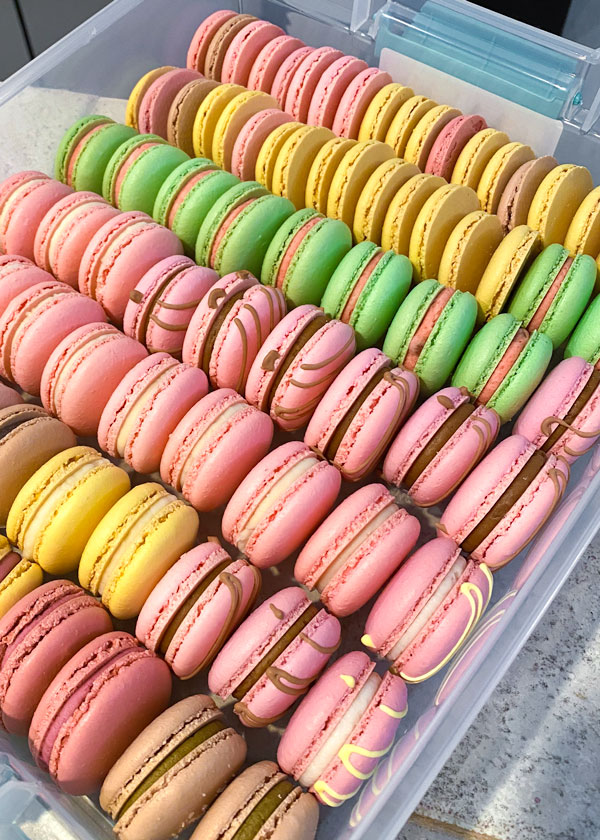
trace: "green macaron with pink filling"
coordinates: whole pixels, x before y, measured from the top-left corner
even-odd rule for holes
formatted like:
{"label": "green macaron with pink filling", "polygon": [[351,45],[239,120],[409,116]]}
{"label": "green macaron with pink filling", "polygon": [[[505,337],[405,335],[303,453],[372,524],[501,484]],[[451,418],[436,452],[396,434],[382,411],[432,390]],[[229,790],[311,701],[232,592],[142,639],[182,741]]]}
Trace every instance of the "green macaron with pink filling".
{"label": "green macaron with pink filling", "polygon": [[108,117],[101,115],[88,115],[75,122],[64,134],[59,145],[55,160],[55,178],[79,191],[92,191],[102,195],[102,185],[104,173],[110,159],[123,142],[136,136],[135,130],[129,126],[117,123]]}

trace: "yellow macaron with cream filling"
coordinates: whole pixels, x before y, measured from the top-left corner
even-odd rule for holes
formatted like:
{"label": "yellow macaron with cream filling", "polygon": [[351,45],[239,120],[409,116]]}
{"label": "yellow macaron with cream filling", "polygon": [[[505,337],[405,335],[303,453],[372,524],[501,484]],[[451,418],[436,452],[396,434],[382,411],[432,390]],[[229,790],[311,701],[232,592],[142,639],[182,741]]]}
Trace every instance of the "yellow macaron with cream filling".
{"label": "yellow macaron with cream filling", "polygon": [[271,191],[276,195],[287,198],[294,204],[297,210],[303,209],[305,205],[306,185],[309,173],[312,165],[318,152],[325,143],[334,138],[333,132],[328,128],[321,126],[303,126],[296,130],[285,139],[276,157],[273,170]]}
{"label": "yellow macaron with cream filling", "polygon": [[476,190],[482,175],[489,161],[498,150],[510,142],[508,135],[493,128],[487,128],[478,132],[465,144],[458,157],[451,176],[451,182],[468,186]]}
{"label": "yellow macaron with cream filling", "polygon": [[435,191],[446,185],[446,181],[439,176],[420,173],[410,178],[396,193],[392,199],[386,213],[382,229],[381,243],[384,250],[393,250],[400,254],[408,256],[410,239],[416,219],[424,204]]}
{"label": "yellow macaron with cream filling", "polygon": [[7,538],[0,534],[0,619],[4,616],[16,602],[43,583],[43,573],[41,567],[36,563],[20,557],[13,549]]}
{"label": "yellow macaron with cream filling", "polygon": [[587,254],[595,258],[600,256],[600,185],[587,194],[576,211],[568,229],[563,245],[573,254]]}
{"label": "yellow macaron with cream filling", "polygon": [[305,206],[316,210],[325,216],[327,212],[327,203],[333,177],[345,154],[356,145],[357,141],[349,138],[335,137],[326,142],[318,151],[311,165],[306,183]]}
{"label": "yellow macaron with cream filling", "polygon": [[268,189],[272,191],[274,169],[280,151],[284,143],[299,129],[303,127],[303,124],[298,122],[288,122],[279,126],[272,131],[263,142],[257,157],[255,171],[255,180]]}
{"label": "yellow macaron with cream filling", "polygon": [[192,130],[192,140],[195,157],[207,157],[212,160],[213,142],[218,121],[227,105],[237,96],[247,91],[243,86],[227,82],[216,87],[208,93],[201,103],[196,113]]}

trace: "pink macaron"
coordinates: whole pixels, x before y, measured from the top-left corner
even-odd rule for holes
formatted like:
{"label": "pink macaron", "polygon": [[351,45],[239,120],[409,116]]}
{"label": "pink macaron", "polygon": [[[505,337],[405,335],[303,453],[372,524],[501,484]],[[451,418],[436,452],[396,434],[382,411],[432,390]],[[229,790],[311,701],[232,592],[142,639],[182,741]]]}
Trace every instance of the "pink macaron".
{"label": "pink macaron", "polygon": [[241,129],[234,143],[232,154],[231,172],[242,180],[250,181],[255,179],[257,158],[261,149],[267,138],[276,128],[283,124],[292,121],[290,115],[278,109],[273,108],[260,111],[248,120]]}
{"label": "pink macaron", "polygon": [[221,81],[225,83],[232,83],[247,86],[250,74],[257,57],[266,46],[275,39],[286,35],[281,28],[265,20],[256,20],[246,25],[234,37],[225,54],[221,76]]}
{"label": "pink macaron", "polygon": [[324,46],[313,50],[304,57],[295,70],[287,91],[284,108],[283,109],[295,119],[306,124],[313,96],[317,86],[323,74],[334,61],[343,58],[342,52],[329,46]]}
{"label": "pink macaron", "polygon": [[423,403],[407,421],[398,434],[388,452],[383,465],[383,473],[385,480],[396,486],[404,486],[415,503],[421,506],[431,506],[437,504],[449,495],[466,477],[494,443],[500,427],[500,418],[493,409],[474,405],[465,388],[447,387],[433,395]]}
{"label": "pink macaron", "polygon": [[198,27],[190,43],[187,54],[186,65],[189,68],[204,73],[205,61],[208,50],[213,39],[223,24],[232,18],[236,16],[236,12],[229,10],[219,10],[208,16]]}
{"label": "pink macaron", "polygon": [[14,734],[27,735],[34,712],[45,690],[61,668],[76,652],[93,639],[112,630],[111,617],[98,601],[79,587],[67,580],[54,580],[36,588],[16,603],[0,622],[0,714],[3,728]]}
{"label": "pink macaron", "polygon": [[96,436],[102,413],[109,399],[127,372],[148,355],[147,351],[140,343],[128,337],[109,324],[94,322],[75,330],[56,346],[44,368],[40,386],[42,402],[46,410],[70,426],[78,436]]}
{"label": "pink macaron", "polygon": [[0,184],[0,254],[18,254],[34,261],[34,242],[37,230],[44,216],[56,202],[72,192],[72,188],[53,179],[41,172],[35,171],[23,171],[10,176]]}
{"label": "pink macaron", "polygon": [[0,382],[0,410],[9,407],[23,403],[24,401],[21,395],[14,389],[5,385]]}
{"label": "pink macaron", "polygon": [[52,275],[36,266],[32,261],[23,256],[11,254],[0,256],[0,317],[12,299],[22,292],[39,283],[54,279]]}
{"label": "pink macaron", "polygon": [[213,269],[197,266],[189,257],[177,255],[164,258],[151,267],[141,278],[134,289],[130,292],[123,320],[123,330],[126,334],[144,344],[151,353],[164,351],[180,359],[186,331],[195,309],[213,284],[220,278]]}
{"label": "pink macaron", "polygon": [[109,399],[101,415],[97,435],[101,448],[114,457],[122,458],[137,472],[150,474],[158,470],[163,452],[171,434],[184,416],[208,392],[208,383],[205,374],[196,368],[181,363],[166,353],[156,353],[143,359],[127,372]]}
{"label": "pink macaron", "polygon": [[398,505],[389,491],[382,484],[369,484],[356,491],[335,508],[304,546],[295,564],[294,575],[299,582],[318,591],[322,602],[334,615],[345,616],[357,611],[382,587],[414,547],[421,531],[419,521]]}
{"label": "pink macaron", "polygon": [[160,463],[161,478],[180,492],[197,510],[208,511],[220,506],[228,501],[250,471],[267,453],[273,437],[273,423],[267,415],[250,405],[237,393],[229,389],[219,389],[204,397],[191,408],[171,433]]}
{"label": "pink macaron", "polygon": [[138,118],[138,129],[141,134],[155,134],[167,140],[168,117],[171,105],[175,97],[185,85],[192,81],[203,79],[203,74],[194,69],[174,68],[162,74],[151,83],[143,96],[139,105]]}
{"label": "pink macaron", "polygon": [[335,60],[322,74],[318,81],[310,103],[307,119],[308,124],[332,128],[340,102],[348,86],[355,78],[360,73],[367,69],[367,63],[353,56],[345,55]]}
{"label": "pink macaron", "polygon": [[386,72],[375,68],[369,67],[356,75],[346,88],[341,98],[333,121],[332,130],[338,136],[354,139],[358,138],[361,123],[368,107],[374,96],[385,86],[392,83],[392,77]]}
{"label": "pink macaron", "polygon": [[55,280],[50,280],[31,287],[17,295],[9,304],[0,318],[0,375],[11,382],[16,382],[22,389],[35,396],[39,395],[41,379],[45,364],[58,344],[74,330],[91,322],[104,320],[104,313],[97,303],[82,295],[67,285]]}
{"label": "pink macaron", "polygon": [[246,555],[255,565],[264,568],[278,564],[295,551],[310,535],[331,509],[339,492],[341,481],[340,472],[320,458],[309,447],[299,441],[290,441],[272,451],[256,465],[236,490],[224,512],[222,526],[224,537]]}
{"label": "pink macaron", "polygon": [[120,212],[95,193],[82,191],[70,194],[54,204],[41,221],[34,241],[34,253],[36,262],[39,267],[51,273],[58,279],[77,289],[81,259],[91,237],[106,223],[115,217]]}
{"label": "pink macaron", "polygon": [[306,46],[302,46],[290,53],[281,63],[275,75],[270,92],[278,101],[281,107],[285,110],[285,105],[288,92],[296,71],[300,65],[309,55],[315,51],[313,47]]}
{"label": "pink macaron", "polygon": [[218,542],[211,541],[198,545],[183,555],[161,579],[145,602],[136,624],[136,636],[149,649],[164,656],[165,660],[180,679],[189,679],[210,664],[225,642],[251,609],[260,591],[261,579],[260,571],[241,558],[234,561]]}
{"label": "pink macaron", "polygon": [[393,671],[409,682],[421,682],[438,672],[456,653],[480,619],[488,604],[492,593],[492,576],[487,566],[464,557],[455,543],[446,537],[439,537],[423,545],[402,565],[377,599],[368,616],[362,641],[365,646],[393,662]]}
{"label": "pink macaron", "polygon": [[352,651],[343,656],[327,669],[300,704],[288,724],[278,747],[277,759],[282,769],[298,780],[325,805],[335,807],[343,804],[359,791],[362,781],[372,775],[380,758],[388,752],[394,741],[401,721],[407,713],[407,692],[405,684],[401,678],[388,672],[382,677],[374,672],[375,664],[364,652]]}
{"label": "pink macaron", "polygon": [[255,58],[251,68],[246,86],[250,89],[270,93],[277,73],[283,62],[294,52],[305,46],[301,40],[288,35],[283,34],[268,41]]}
{"label": "pink macaron", "polygon": [[392,439],[415,403],[419,390],[419,378],[412,372],[399,367],[393,367],[390,359],[378,349],[372,348],[363,351],[350,361],[338,375],[315,410],[307,429],[304,439],[307,444],[321,453],[336,466],[347,480],[356,481],[370,473],[378,464]]}
{"label": "pink macaron", "polygon": [[560,456],[571,463],[591,449],[600,436],[600,372],[580,357],[574,356],[562,361],[551,371],[534,393],[518,417],[513,430],[514,434],[522,435],[544,452]]}
{"label": "pink macaron", "polygon": [[269,335],[259,351],[249,373],[246,388],[246,397],[250,403],[269,413],[278,425],[287,430],[294,430],[302,427],[309,419],[324,394],[337,375],[354,355],[356,344],[354,331],[350,325],[326,316],[320,308],[309,304],[297,307],[288,313]]}
{"label": "pink macaron", "polygon": [[245,725],[251,727],[263,727],[279,719],[318,676],[340,644],[341,630],[339,620],[309,600],[305,592],[299,587],[289,587],[275,593],[250,614],[225,645],[215,660],[208,675],[210,691],[225,699],[231,695],[237,700],[233,710]]}
{"label": "pink macaron", "polygon": [[62,790],[73,795],[91,794],[96,791],[115,762],[142,730],[168,706],[171,692],[171,676],[167,665],[150,651],[144,648],[128,633],[116,631],[99,636],[87,644],[66,663],[53,680],[42,697],[33,717],[29,733],[30,748],[38,766],[49,773]]}
{"label": "pink macaron", "polygon": [[99,302],[111,320],[118,324],[122,322],[130,293],[149,269],[164,258],[183,253],[183,245],[173,232],[155,222],[144,213],[133,211],[119,214],[101,227],[90,240],[81,260],[78,283],[80,291]]}
{"label": "pink macaron", "polygon": [[521,551],[540,529],[561,499],[569,477],[569,466],[564,458],[537,450],[535,445],[520,434],[513,434],[496,445],[464,482],[446,507],[438,528],[439,532],[450,537],[475,560],[484,562],[494,570],[506,564]]}
{"label": "pink macaron", "polygon": [[457,159],[466,143],[476,134],[487,127],[485,119],[478,115],[461,115],[453,119],[444,126],[435,139],[426,163],[425,172],[429,174],[440,176],[450,181]]}

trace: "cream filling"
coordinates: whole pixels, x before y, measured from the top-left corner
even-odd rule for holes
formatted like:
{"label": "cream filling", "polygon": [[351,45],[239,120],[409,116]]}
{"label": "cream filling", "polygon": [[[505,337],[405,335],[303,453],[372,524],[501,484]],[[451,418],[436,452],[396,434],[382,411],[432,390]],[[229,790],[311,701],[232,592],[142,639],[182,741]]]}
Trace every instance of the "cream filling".
{"label": "cream filling", "polygon": [[366,682],[347,711],[329,736],[326,741],[300,777],[299,782],[304,786],[308,788],[314,784],[325,772],[345,744],[349,742],[353,732],[359,724],[369,705],[372,701],[380,685],[380,677],[373,672]]}
{"label": "cream filling", "polygon": [[222,412],[197,440],[191,449],[181,468],[180,477],[180,485],[184,485],[193,466],[197,459],[201,458],[205,451],[212,441],[215,438],[220,434],[220,430],[227,424],[234,415],[247,408],[246,402],[240,402],[232,405]]}
{"label": "cream filling", "polygon": [[436,589],[387,656],[389,660],[395,661],[413,641],[430,620],[441,605],[465,570],[467,563],[464,557],[459,556],[444,579]]}
{"label": "cream filling", "polygon": [[360,545],[370,537],[383,523],[387,519],[396,512],[397,508],[394,504],[389,504],[374,517],[351,541],[346,547],[334,560],[317,581],[316,587],[321,594],[331,581],[345,565]]}
{"label": "cream filling", "polygon": [[[60,250],[59,245],[63,240],[63,235],[69,232],[73,224],[73,219],[78,217],[82,211],[82,204],[71,210],[55,228],[50,235],[50,240],[47,246],[48,263],[51,267],[52,271],[56,273],[58,255]],[[85,208],[104,208],[108,204],[104,201],[99,199],[96,201],[90,201],[85,204]]]}
{"label": "cream filling", "polygon": [[33,184],[50,183],[48,178],[30,179],[9,194],[6,200],[0,216],[0,231],[4,229],[11,214],[13,205],[18,204],[19,200],[23,197]]}
{"label": "cream filling", "polygon": [[101,573],[98,588],[99,595],[103,595],[106,588],[110,583],[114,574],[118,571],[122,563],[131,556],[132,548],[144,535],[152,521],[162,510],[173,502],[175,497],[170,494],[158,497],[142,514],[138,515],[130,528],[124,530],[120,540],[113,552],[109,554]]}
{"label": "cream filling", "polygon": [[127,411],[119,429],[116,441],[116,449],[120,457],[123,457],[128,442],[146,406],[147,402],[152,395],[160,389],[162,384],[167,382],[171,376],[174,368],[171,365],[168,369],[150,383],[145,388],[134,401]]}
{"label": "cream filling", "polygon": [[304,458],[290,469],[272,486],[270,490],[256,507],[244,526],[240,531],[236,543],[238,548],[243,552],[254,530],[267,515],[271,509],[293,484],[318,463],[318,459],[312,456]]}

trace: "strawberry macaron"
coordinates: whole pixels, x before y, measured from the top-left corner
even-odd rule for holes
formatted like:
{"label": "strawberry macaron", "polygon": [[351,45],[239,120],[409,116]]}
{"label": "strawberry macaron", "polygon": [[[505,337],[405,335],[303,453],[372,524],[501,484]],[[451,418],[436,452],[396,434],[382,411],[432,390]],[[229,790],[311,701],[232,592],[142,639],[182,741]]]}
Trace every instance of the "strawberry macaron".
{"label": "strawberry macaron", "polygon": [[54,279],[52,275],[36,266],[32,261],[25,257],[14,254],[0,255],[0,317],[12,299],[22,292],[39,283]]}
{"label": "strawberry macaron", "polygon": [[24,403],[23,397],[13,388],[7,386],[0,382],[0,411],[6,408]]}
{"label": "strawberry macaron", "polygon": [[283,124],[291,122],[291,116],[276,108],[268,108],[260,111],[249,119],[240,130],[234,144],[232,152],[231,169],[232,173],[242,180],[249,181],[255,178],[257,160],[261,149],[271,132]]}
{"label": "strawberry macaron", "polygon": [[341,479],[339,471],[323,460],[304,443],[291,441],[272,451],[257,464],[239,486],[230,500],[223,515],[222,528],[224,537],[241,551],[258,567],[265,568],[278,564],[295,551],[320,523],[332,507],[340,489]]}
{"label": "strawberry macaron", "polygon": [[136,635],[145,646],[157,653],[161,653],[179,679],[189,679],[210,664],[223,645],[252,607],[260,591],[261,577],[259,570],[241,558],[234,561],[218,542],[207,542],[194,547],[180,558],[156,585],[144,604],[136,623]]}
{"label": "strawberry macaron", "polygon": [[406,487],[413,501],[420,506],[432,506],[443,500],[461,483],[494,443],[500,427],[500,418],[494,410],[484,406],[476,406],[465,388],[448,387],[439,391],[423,403],[406,422],[395,439],[386,456],[383,467],[384,478],[393,485]]}
{"label": "strawberry macaron", "polygon": [[56,202],[72,192],[71,187],[61,183],[38,171],[22,171],[10,176],[0,184],[0,254],[15,254],[34,260],[34,242],[37,230],[44,216]]}
{"label": "strawberry macaron", "polygon": [[263,727],[279,719],[318,676],[340,644],[341,630],[339,620],[318,605],[310,602],[305,592],[299,587],[290,587],[277,592],[261,604],[241,625],[219,653],[210,670],[208,680],[211,691],[224,699],[232,695],[235,699],[234,711],[245,725],[251,727]]}
{"label": "strawberry macaron", "polygon": [[137,114],[138,128],[141,134],[155,134],[167,140],[167,132],[168,118],[172,102],[181,89],[190,82],[204,78],[202,74],[195,70],[175,67],[161,74],[151,82],[140,100]]}
{"label": "strawberry macaron", "polygon": [[310,51],[297,66],[290,81],[285,100],[282,106],[286,112],[290,114],[293,119],[305,123],[307,122],[310,108],[317,86],[324,72],[337,60],[343,58],[342,52],[329,46],[323,46]]}
{"label": "strawberry macaron", "polygon": [[371,484],[363,487],[344,500],[326,519],[304,546],[295,564],[294,575],[298,581],[318,591],[321,601],[330,611],[339,616],[349,615],[359,609],[382,587],[414,547],[420,532],[420,522],[397,504],[389,491],[382,484]]}
{"label": "strawberry macaron", "polygon": [[205,62],[208,50],[212,42],[219,30],[227,21],[237,17],[236,13],[230,10],[218,10],[207,17],[198,27],[193,36],[188,49],[186,60],[186,67],[205,73]]}
{"label": "strawberry macaron", "polygon": [[413,372],[394,366],[392,361],[377,348],[361,351],[338,375],[315,410],[305,434],[304,441],[333,463],[347,480],[355,481],[365,476],[375,468],[405,418],[411,411],[419,392],[419,379]]}
{"label": "strawberry macaron", "polygon": [[225,83],[234,83],[246,86],[254,63],[265,46],[275,39],[285,35],[284,31],[278,26],[264,20],[256,20],[248,24],[239,32],[234,37],[225,54],[221,76],[221,81]]}
{"label": "strawberry macaron", "polygon": [[521,551],[540,529],[561,499],[569,477],[569,466],[564,458],[537,450],[535,445],[521,435],[514,434],[496,445],[464,482],[446,507],[438,528],[439,532],[450,537],[475,560],[484,562],[494,570],[506,564]]}
{"label": "strawberry macaron", "polygon": [[332,130],[337,136],[353,139],[358,139],[361,123],[368,107],[375,95],[385,86],[391,84],[393,80],[388,73],[377,68],[369,67],[358,73],[347,86],[341,98],[333,121]]}
{"label": "strawberry macaron", "polygon": [[301,40],[288,35],[283,34],[269,40],[260,51],[254,60],[248,78],[247,87],[252,90],[261,90],[267,93],[271,93],[277,72],[282,64],[291,54],[305,46]]}
{"label": "strawberry macaron", "polygon": [[425,544],[402,565],[377,599],[368,616],[362,641],[364,645],[392,662],[392,671],[408,682],[421,682],[436,673],[454,656],[485,611],[492,592],[492,576],[487,566],[464,557],[454,541],[445,537],[439,537]]}
{"label": "strawberry macaron", "polygon": [[407,714],[407,689],[401,678],[388,672],[382,677],[374,672],[375,664],[364,652],[353,651],[346,654],[329,667],[303,700],[287,725],[279,746],[277,756],[280,766],[314,794],[325,805],[337,808],[357,793],[363,781],[372,775],[380,758],[388,752],[394,742],[400,722]]}

